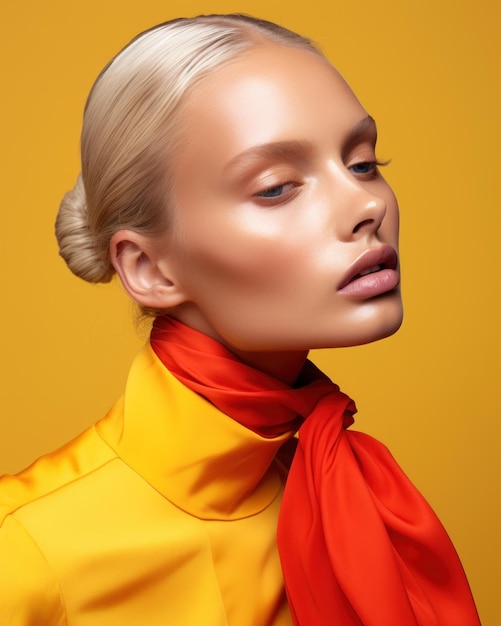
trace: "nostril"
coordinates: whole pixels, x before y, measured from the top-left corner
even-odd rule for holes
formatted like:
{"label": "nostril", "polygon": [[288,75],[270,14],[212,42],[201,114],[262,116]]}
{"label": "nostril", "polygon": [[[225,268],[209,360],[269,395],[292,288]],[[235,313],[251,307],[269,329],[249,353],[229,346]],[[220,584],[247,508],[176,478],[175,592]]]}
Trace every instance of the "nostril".
{"label": "nostril", "polygon": [[353,232],[354,234],[358,232],[361,228],[374,222],[374,220],[372,219],[367,219],[360,222],[354,227]]}

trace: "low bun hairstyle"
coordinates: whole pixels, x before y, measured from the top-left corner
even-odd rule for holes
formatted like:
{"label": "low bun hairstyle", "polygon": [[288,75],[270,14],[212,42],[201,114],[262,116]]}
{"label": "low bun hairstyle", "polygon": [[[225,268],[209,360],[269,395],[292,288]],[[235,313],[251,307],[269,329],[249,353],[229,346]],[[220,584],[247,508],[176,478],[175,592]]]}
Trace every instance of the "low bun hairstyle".
{"label": "low bun hairstyle", "polygon": [[73,273],[85,280],[94,283],[110,281],[113,275],[113,268],[110,263],[106,261],[106,256],[97,246],[97,240],[89,225],[86,195],[81,175],[80,174],[74,188],[66,193],[62,200],[56,221],[56,235],[60,248],[59,252]]}
{"label": "low bun hairstyle", "polygon": [[177,19],[157,26],[139,35],[104,68],[92,88],[85,108],[81,144],[82,172],[74,188],[63,197],[56,222],[56,233],[61,255],[73,273],[89,282],[109,282],[114,274],[109,251],[111,237],[120,229],[128,229],[156,237],[168,228],[169,214],[169,171],[175,161],[176,147],[182,142],[184,129],[179,119],[179,112],[186,96],[197,83],[213,71],[236,58],[249,48],[269,41],[305,48],[318,54],[317,50],[309,40],[273,23],[243,15],[231,14]]}

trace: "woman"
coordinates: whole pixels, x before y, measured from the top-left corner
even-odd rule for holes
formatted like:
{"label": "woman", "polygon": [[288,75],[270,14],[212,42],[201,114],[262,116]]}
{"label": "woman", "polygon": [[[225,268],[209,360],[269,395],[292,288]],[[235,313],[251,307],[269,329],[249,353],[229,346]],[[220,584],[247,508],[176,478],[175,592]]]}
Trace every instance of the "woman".
{"label": "woman", "polygon": [[398,259],[398,207],[393,193],[380,174],[375,153],[376,125],[340,76],[309,41],[274,24],[236,15],[174,20],[140,35],[105,68],[93,87],[86,107],[82,140],[82,176],[62,202],[56,226],[61,253],[74,273],[91,282],[109,281],[116,272],[130,296],[154,319],[151,339],[132,366],[124,396],[100,422],[60,450],[43,458],[17,477],[7,477],[0,483],[2,522],[0,533],[0,624],[147,624],[324,625],[473,625],[479,623],[468,585],[454,550],[440,523],[380,443],[350,428],[355,404],[305,359],[310,348],[358,345],[395,333],[402,321]]}

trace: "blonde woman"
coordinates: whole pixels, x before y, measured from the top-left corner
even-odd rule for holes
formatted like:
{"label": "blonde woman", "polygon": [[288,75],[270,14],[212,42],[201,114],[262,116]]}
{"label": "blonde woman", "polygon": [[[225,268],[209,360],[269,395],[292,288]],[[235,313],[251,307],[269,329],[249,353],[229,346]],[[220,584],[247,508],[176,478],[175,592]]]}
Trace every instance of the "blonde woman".
{"label": "blonde woman", "polygon": [[174,20],[143,33],[114,58],[97,79],[86,106],[82,139],[82,175],[61,204],[56,226],[61,254],[76,275],[93,282],[108,282],[115,273],[144,313],[154,318],[150,341],[132,365],[125,393],[105,417],[65,447],[41,459],[17,477],[5,477],[0,484],[0,621],[1,625],[132,625],[277,626],[282,625],[473,626],[479,623],[469,587],[453,547],[438,520],[381,443],[351,429],[356,405],[306,359],[309,348],[354,346],[383,338],[398,330],[402,316],[399,282],[397,201],[378,169],[375,124],[343,79],[310,41],[275,24],[237,14]]}

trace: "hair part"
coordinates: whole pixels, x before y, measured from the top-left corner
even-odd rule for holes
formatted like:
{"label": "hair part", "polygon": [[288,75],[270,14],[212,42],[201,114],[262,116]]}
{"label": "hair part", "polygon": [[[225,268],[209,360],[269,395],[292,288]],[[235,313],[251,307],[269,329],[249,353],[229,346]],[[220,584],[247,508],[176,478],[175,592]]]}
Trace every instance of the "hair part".
{"label": "hair part", "polygon": [[310,40],[274,23],[241,14],[204,15],[193,18],[181,18],[158,25],[137,36],[102,70],[91,91],[85,109],[81,143],[82,173],[73,189],[64,196],[56,221],[56,232],[61,254],[74,274],[90,282],[108,282],[115,272],[110,260],[110,241],[115,232],[125,228],[153,236],[161,234],[169,227],[169,168],[175,161],[176,149],[184,138],[179,114],[186,96],[201,80],[253,47],[268,42],[299,47],[321,54]]}

